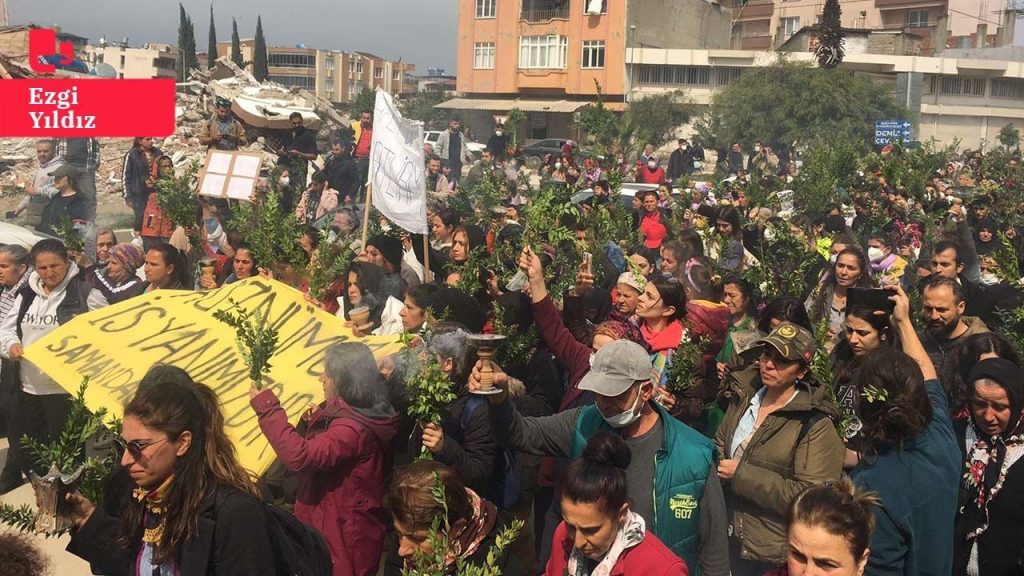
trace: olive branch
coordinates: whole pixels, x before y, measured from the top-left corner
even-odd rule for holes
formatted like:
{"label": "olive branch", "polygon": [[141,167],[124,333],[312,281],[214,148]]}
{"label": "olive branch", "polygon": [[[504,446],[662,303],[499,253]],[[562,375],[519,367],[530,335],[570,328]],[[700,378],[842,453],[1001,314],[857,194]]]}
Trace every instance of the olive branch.
{"label": "olive branch", "polygon": [[229,298],[228,302],[233,306],[234,311],[228,310],[218,310],[213,313],[214,318],[234,328],[236,333],[236,344],[249,370],[249,377],[255,387],[260,390],[263,375],[268,374],[272,367],[270,360],[274,353],[278,342],[278,330],[270,325],[258,311],[249,312],[233,299]]}

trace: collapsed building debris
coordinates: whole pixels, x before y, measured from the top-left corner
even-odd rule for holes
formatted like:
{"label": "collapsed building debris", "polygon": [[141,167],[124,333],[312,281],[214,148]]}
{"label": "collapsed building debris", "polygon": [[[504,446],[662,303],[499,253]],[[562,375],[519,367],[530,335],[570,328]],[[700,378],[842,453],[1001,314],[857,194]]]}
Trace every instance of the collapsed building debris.
{"label": "collapsed building debris", "polygon": [[[206,70],[192,70],[189,81],[178,83],[176,93],[176,133],[155,141],[155,146],[174,160],[176,166],[186,166],[193,161],[203,162],[207,148],[198,141],[214,113],[217,99],[225,99],[231,102],[234,115],[246,129],[248,144],[240,149],[252,152],[263,152],[263,168],[272,169],[278,156],[270,151],[279,146],[280,138],[290,127],[288,117],[293,111],[303,115],[306,127],[317,132],[317,140],[321,150],[328,150],[331,139],[351,130],[349,117],[336,111],[330,102],[306,90],[288,87],[272,82],[258,82],[251,73],[237,66],[227,57],[220,57],[213,68]],[[132,138],[100,138],[100,165],[97,172],[98,202],[98,219],[105,225],[104,214],[127,214],[131,212],[121,200],[123,161],[132,144]],[[5,191],[2,207],[17,202],[15,190],[31,180],[37,168],[34,139],[0,139],[0,189]],[[20,78],[36,76],[28,69],[0,57],[0,78]]]}

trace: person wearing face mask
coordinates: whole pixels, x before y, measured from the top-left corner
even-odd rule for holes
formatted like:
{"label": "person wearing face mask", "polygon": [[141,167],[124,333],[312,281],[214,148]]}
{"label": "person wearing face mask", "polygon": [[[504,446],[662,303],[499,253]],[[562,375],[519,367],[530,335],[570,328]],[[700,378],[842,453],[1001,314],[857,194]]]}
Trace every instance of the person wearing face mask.
{"label": "person wearing face mask", "polygon": [[496,123],[492,134],[487,142],[486,147],[492,151],[496,160],[499,162],[504,161],[507,157],[507,153],[509,142],[509,136],[505,132],[503,123]]}
{"label": "person wearing face mask", "polygon": [[687,141],[684,137],[678,140],[678,148],[672,152],[668,163],[667,178],[670,183],[676,182],[681,176],[692,174],[694,170],[694,165],[695,159]]}
{"label": "person wearing face mask", "polygon": [[652,155],[646,159],[644,164],[637,169],[636,180],[638,183],[662,185],[667,183],[665,170],[660,166],[656,156]]}
{"label": "person wearing face mask", "polygon": [[870,235],[868,241],[868,255],[870,271],[873,277],[880,277],[882,286],[894,286],[901,283],[908,265],[907,261],[892,251],[892,240],[885,233],[877,232]]}
{"label": "person wearing face mask", "polygon": [[733,576],[760,576],[785,562],[788,550],[784,538],[786,509],[789,502],[805,488],[841,477],[845,448],[832,422],[839,412],[828,398],[827,386],[817,382],[809,371],[809,363],[815,352],[815,339],[809,331],[792,323],[782,323],[758,343],[762,348],[759,364],[727,375],[723,393],[730,403],[714,443],[719,456],[718,474],[724,485],[733,530],[730,540],[730,564]]}
{"label": "person wearing face mask", "polygon": [[[508,377],[499,366],[494,365],[494,386],[502,392],[490,396],[492,427],[502,444],[528,453],[576,459],[581,456],[589,439],[603,429],[620,435],[634,455],[626,469],[630,509],[645,521],[647,528],[697,573],[708,575],[728,575],[724,498],[714,469],[713,448],[707,438],[672,417],[653,399],[654,394],[649,357],[641,345],[625,340],[617,340],[601,347],[595,355],[591,369],[581,381],[580,388],[594,393],[594,403],[546,417],[525,418],[507,400]],[[482,389],[478,362],[470,378],[470,389]],[[542,553],[541,561],[546,561],[549,553]]]}

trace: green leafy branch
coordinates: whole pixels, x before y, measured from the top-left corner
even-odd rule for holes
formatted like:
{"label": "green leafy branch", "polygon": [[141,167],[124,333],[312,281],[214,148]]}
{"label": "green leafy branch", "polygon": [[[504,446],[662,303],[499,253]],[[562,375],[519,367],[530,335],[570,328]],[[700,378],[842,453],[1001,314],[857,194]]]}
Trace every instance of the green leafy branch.
{"label": "green leafy branch", "polygon": [[271,268],[275,262],[287,262],[297,268],[306,265],[304,254],[296,241],[301,233],[294,213],[284,211],[281,202],[281,196],[277,183],[281,172],[276,169],[269,179],[270,187],[256,204],[241,202],[233,214],[231,221],[232,230],[246,230],[246,240],[250,244],[253,257],[260,266]]}
{"label": "green leafy branch", "polygon": [[349,265],[353,255],[348,243],[334,243],[329,241],[330,233],[326,230],[321,230],[319,247],[314,258],[310,264],[309,295],[318,300],[322,300],[327,289],[342,276]]}
{"label": "green leafy branch", "polygon": [[672,354],[668,371],[666,387],[673,395],[680,396],[696,384],[701,377],[699,373],[703,363],[703,355],[710,341],[704,336],[700,336],[695,339],[691,335],[687,335],[675,349]]}
{"label": "green leafy branch", "polygon": [[76,230],[72,221],[69,215],[64,214],[53,228],[56,235],[64,244],[69,252],[78,253],[82,253],[85,247],[85,243],[80,233]]}
{"label": "green leafy branch", "polygon": [[495,363],[507,368],[520,363],[525,364],[529,362],[532,351],[539,339],[539,335],[536,326],[531,324],[527,330],[523,331],[518,326],[512,325],[507,321],[505,309],[498,302],[494,302],[492,327],[493,333],[506,336],[505,340],[495,353]]}
{"label": "green leafy branch", "polygon": [[[430,423],[440,425],[448,405],[456,399],[449,376],[434,356],[428,353],[420,356],[417,368],[406,376],[405,385],[410,402],[407,412],[413,420],[422,424]],[[422,446],[420,458],[430,459],[430,452]],[[411,351],[407,347],[406,352],[411,356]]]}
{"label": "green leafy branch", "polygon": [[173,174],[159,177],[156,181],[158,204],[174,227],[180,226],[186,231],[194,253],[198,253],[200,242],[197,226],[199,215],[199,205],[195,195],[194,182],[199,169],[199,161],[193,161],[183,173],[179,176]]}
{"label": "green leafy branch", "polygon": [[26,504],[16,507],[10,504],[0,502],[0,524],[5,524],[20,532],[31,532],[35,530],[36,515],[31,506]]}
{"label": "green leafy branch", "polygon": [[213,313],[214,318],[234,328],[236,332],[236,344],[249,370],[249,376],[256,388],[260,389],[263,375],[268,374],[272,367],[270,360],[276,349],[279,337],[278,330],[265,321],[259,311],[249,312],[234,300],[229,298],[229,303],[234,307],[234,313],[230,310],[218,310]]}

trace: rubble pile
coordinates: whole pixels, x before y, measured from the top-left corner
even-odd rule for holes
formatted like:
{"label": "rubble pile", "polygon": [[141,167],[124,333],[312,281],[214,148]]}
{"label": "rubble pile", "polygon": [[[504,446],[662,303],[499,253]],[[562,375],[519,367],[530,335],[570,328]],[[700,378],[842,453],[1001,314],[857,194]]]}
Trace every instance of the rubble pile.
{"label": "rubble pile", "polygon": [[[221,57],[210,70],[192,70],[191,80],[177,85],[175,133],[154,143],[163,153],[170,155],[178,167],[186,166],[193,161],[203,162],[208,148],[198,141],[214,113],[216,101],[223,98],[232,102],[232,111],[246,128],[248,144],[242,150],[263,153],[263,167],[272,168],[278,157],[269,150],[278,146],[280,136],[289,129],[288,117],[293,111],[302,114],[308,128],[317,130],[317,139],[321,150],[329,149],[330,140],[351,129],[349,117],[336,111],[330,102],[306,90],[286,87],[272,82],[257,82],[251,73],[238,67],[227,57]],[[132,144],[132,138],[100,138],[100,164],[97,175],[98,219],[103,226],[119,221],[119,215],[132,213],[121,200],[123,161]],[[17,190],[32,179],[37,168],[35,156],[35,139],[0,139],[0,192],[0,208],[5,210],[19,201]]]}

